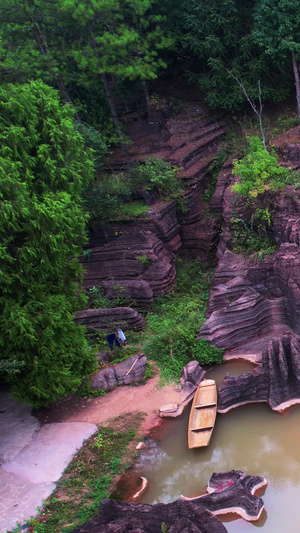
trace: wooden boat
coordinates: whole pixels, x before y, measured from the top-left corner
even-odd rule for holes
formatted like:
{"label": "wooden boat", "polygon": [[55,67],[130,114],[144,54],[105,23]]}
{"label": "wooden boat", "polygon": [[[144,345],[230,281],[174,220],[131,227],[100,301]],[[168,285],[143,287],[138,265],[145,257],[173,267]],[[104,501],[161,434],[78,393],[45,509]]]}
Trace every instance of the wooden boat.
{"label": "wooden boat", "polygon": [[190,413],[188,431],[188,448],[194,448],[208,446],[214,427],[217,410],[217,395],[216,384],[214,380],[204,379],[199,385],[194,397]]}

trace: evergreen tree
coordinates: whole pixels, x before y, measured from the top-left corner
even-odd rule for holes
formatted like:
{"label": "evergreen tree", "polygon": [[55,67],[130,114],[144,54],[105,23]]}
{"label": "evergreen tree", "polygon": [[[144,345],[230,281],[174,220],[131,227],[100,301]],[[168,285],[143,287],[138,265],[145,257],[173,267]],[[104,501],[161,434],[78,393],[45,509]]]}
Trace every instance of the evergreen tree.
{"label": "evergreen tree", "polygon": [[255,99],[257,92],[257,81],[261,80],[263,100],[280,100],[285,93],[285,87],[277,73],[277,79],[272,64],[268,65],[263,51],[259,50],[252,37],[253,17],[253,2],[248,0],[185,0],[183,7],[183,23],[185,31],[182,38],[183,43],[188,51],[192,52],[193,62],[190,69],[189,77],[192,81],[197,82],[204,91],[208,103],[213,107],[221,107],[232,111],[238,108],[245,100],[244,94],[241,92],[228,71],[232,72],[237,78],[242,79],[245,87],[250,98]]}
{"label": "evergreen tree", "polygon": [[94,357],[87,347],[84,330],[73,323],[73,313],[85,306],[86,302],[79,289],[82,271],[78,258],[85,240],[86,217],[81,206],[82,188],[86,186],[93,177],[93,166],[90,156],[85,150],[81,136],[74,130],[72,109],[68,106],[61,106],[57,92],[43,83],[35,81],[25,85],[8,85],[0,90],[0,170],[0,256],[1,260],[0,281],[0,344],[2,368],[9,368],[9,362],[16,362],[19,373],[8,374],[14,396],[34,406],[44,405],[76,389],[85,375],[94,369]]}
{"label": "evergreen tree", "polygon": [[104,91],[96,80],[91,75],[89,81],[84,70],[80,71],[73,55],[72,43],[77,39],[80,32],[76,22],[61,8],[59,0],[49,0],[45,2],[38,0],[4,0],[0,4],[0,65],[3,83],[26,83],[31,80],[40,79],[59,90],[63,102],[73,104],[77,111],[75,115],[76,120],[81,119],[101,131],[104,136],[111,138],[115,137],[114,128],[109,117],[109,110],[105,97]]}
{"label": "evergreen tree", "polygon": [[60,0],[62,8],[71,15],[80,27],[80,38],[73,42],[73,54],[81,71],[87,72],[89,76],[98,75],[102,82],[113,119],[128,164],[130,164],[129,157],[111,89],[110,77],[132,80],[139,79],[143,81],[156,78],[158,71],[166,65],[159,55],[159,51],[172,46],[173,40],[166,35],[162,27],[164,18],[160,15],[151,14],[151,7],[157,0],[95,0],[92,4],[86,0]]}
{"label": "evergreen tree", "polygon": [[66,61],[62,61],[62,40],[57,30],[60,26],[60,18],[55,0],[44,2],[40,0],[3,0],[0,5],[1,26],[0,31],[0,62],[5,81],[14,82],[26,82],[32,79],[42,79],[58,88],[64,102],[70,103],[71,99],[64,81]]}
{"label": "evergreen tree", "polygon": [[275,56],[278,66],[284,67],[290,56],[293,69],[296,91],[298,117],[300,118],[300,87],[297,55],[300,51],[300,12],[298,0],[257,0],[254,18],[255,22],[253,34],[254,38],[258,44],[262,46],[269,57]]}

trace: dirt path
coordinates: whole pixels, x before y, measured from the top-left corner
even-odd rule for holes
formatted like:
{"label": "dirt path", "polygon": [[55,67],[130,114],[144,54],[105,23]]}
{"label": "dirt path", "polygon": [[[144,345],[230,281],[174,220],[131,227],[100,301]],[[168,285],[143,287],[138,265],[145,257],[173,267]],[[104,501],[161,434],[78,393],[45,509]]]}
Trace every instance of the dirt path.
{"label": "dirt path", "polygon": [[63,400],[50,409],[44,409],[38,412],[39,421],[43,423],[56,422],[87,422],[105,425],[106,422],[112,418],[128,412],[141,411],[147,415],[141,428],[141,432],[145,434],[153,427],[157,425],[161,419],[159,417],[159,409],[162,405],[172,403],[180,403],[179,399],[180,393],[175,390],[175,386],[168,385],[163,388],[159,388],[158,383],[159,379],[158,374],[152,378],[144,385],[119,387],[109,392],[104,396],[84,399],[76,396]]}

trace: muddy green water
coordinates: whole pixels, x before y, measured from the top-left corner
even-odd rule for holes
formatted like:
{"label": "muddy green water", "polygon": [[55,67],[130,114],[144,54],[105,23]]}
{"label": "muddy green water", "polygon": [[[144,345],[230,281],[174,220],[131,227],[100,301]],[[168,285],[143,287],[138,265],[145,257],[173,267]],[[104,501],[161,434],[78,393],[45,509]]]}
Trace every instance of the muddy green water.
{"label": "muddy green water", "polygon": [[[300,407],[294,408],[284,415],[272,412],[266,404],[254,404],[241,407],[226,414],[218,414],[214,431],[209,447],[196,450],[187,450],[187,431],[189,407],[179,419],[171,420],[167,422],[162,440],[158,443],[151,443],[150,450],[143,452],[137,466],[139,473],[150,479],[150,486],[142,501],[146,503],[167,503],[179,498],[181,494],[188,496],[203,493],[209,478],[213,472],[219,472],[235,469],[239,469],[251,475],[265,476],[269,483],[262,497],[265,503],[265,511],[258,522],[250,523],[238,518],[228,517],[223,521],[229,533],[254,532],[256,528],[261,528],[264,533],[300,533]],[[227,371],[234,375],[240,374],[254,367],[249,364],[238,362],[232,362],[210,371],[207,377],[221,381]]]}

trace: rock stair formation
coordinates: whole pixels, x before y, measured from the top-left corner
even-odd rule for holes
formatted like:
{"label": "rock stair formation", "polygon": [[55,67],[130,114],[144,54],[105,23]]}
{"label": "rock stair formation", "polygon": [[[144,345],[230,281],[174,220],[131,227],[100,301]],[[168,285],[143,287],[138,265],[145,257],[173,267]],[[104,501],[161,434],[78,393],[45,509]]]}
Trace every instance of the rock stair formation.
{"label": "rock stair formation", "polygon": [[[84,287],[102,286],[109,298],[115,297],[120,287],[123,296],[131,302],[144,306],[150,305],[154,297],[163,294],[172,288],[175,278],[175,267],[174,260],[180,248],[191,256],[206,258],[216,248],[219,237],[219,220],[215,217],[208,217],[207,210],[203,202],[203,193],[205,189],[208,167],[219,150],[221,140],[226,130],[228,119],[223,115],[211,113],[197,103],[186,106],[176,117],[166,118],[167,109],[163,108],[163,119],[159,118],[159,110],[154,110],[156,114],[153,127],[144,120],[137,116],[128,124],[128,134],[134,141],[128,146],[132,160],[139,161],[150,155],[163,158],[180,168],[179,176],[184,179],[185,188],[186,213],[177,212],[177,201],[163,202],[153,195],[147,199],[149,207],[147,216],[134,220],[125,220],[116,222],[92,232],[86,249],[91,251],[86,257],[82,257],[81,261],[85,270]],[[124,167],[123,155],[118,149],[109,161],[109,170],[117,171]],[[139,258],[145,257],[144,264]]]}
{"label": "rock stair formation", "polygon": [[126,233],[109,243],[101,247],[94,247],[88,259],[82,259],[85,272],[83,284],[86,289],[101,285],[110,298],[120,297],[137,302],[141,305],[148,305],[152,303],[153,297],[161,295],[168,291],[174,283],[175,275],[174,254],[167,251],[162,242],[153,232],[136,228],[130,232]]}
{"label": "rock stair formation", "polygon": [[[219,260],[211,288],[206,323],[202,326],[199,336],[226,350],[225,358],[244,358],[260,364],[255,370],[242,376],[234,377],[227,375],[220,388],[219,399],[219,412],[226,412],[230,409],[246,403],[260,401],[268,402],[272,409],[280,410],[300,402],[300,382],[299,377],[300,355],[300,249],[299,245],[300,225],[300,190],[288,187],[280,193],[276,193],[275,203],[276,209],[272,216],[272,230],[280,246],[277,252],[259,261],[251,256],[243,257],[232,252],[228,247],[230,243],[230,235],[229,224],[235,195],[230,191],[234,179],[230,176],[231,160],[224,167],[218,178],[218,183],[211,202],[215,209],[223,213],[223,232],[218,248],[217,256]],[[300,133],[298,147],[300,154]]]}
{"label": "rock stair formation", "polygon": [[218,412],[225,413],[231,409],[248,403],[261,402],[267,402],[273,410],[281,412],[293,405],[300,404],[300,361],[299,357],[300,349],[300,337],[291,333],[270,340],[267,347],[262,354],[262,361],[254,371],[246,373],[242,375],[233,377],[227,374],[220,387],[218,405]]}
{"label": "rock stair formation", "polygon": [[[202,104],[194,103],[184,106],[184,109],[175,117],[169,117],[168,120],[164,120],[160,130],[153,133],[147,121],[136,120],[127,124],[127,133],[134,141],[127,147],[133,161],[143,161],[145,157],[154,156],[165,160],[179,167],[179,177],[187,181],[187,185],[192,181],[203,178],[207,172],[207,168],[218,152],[221,138],[225,135],[228,125],[228,119],[224,114],[216,114],[204,108]],[[109,169],[116,171],[125,166],[124,156],[118,149],[109,162]],[[140,134],[143,129],[146,135]]]}
{"label": "rock stair formation", "polygon": [[145,320],[139,312],[129,307],[115,307],[117,308],[94,309],[89,309],[75,313],[74,321],[87,327],[87,328],[100,329],[106,330],[110,325],[116,329],[116,327],[124,328],[132,330],[141,330],[145,325]]}

